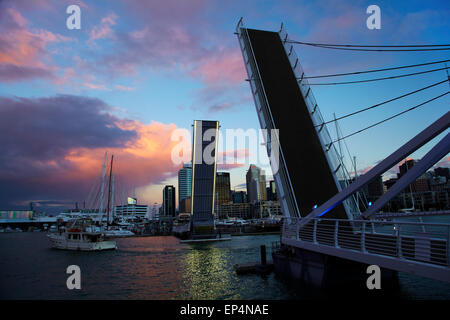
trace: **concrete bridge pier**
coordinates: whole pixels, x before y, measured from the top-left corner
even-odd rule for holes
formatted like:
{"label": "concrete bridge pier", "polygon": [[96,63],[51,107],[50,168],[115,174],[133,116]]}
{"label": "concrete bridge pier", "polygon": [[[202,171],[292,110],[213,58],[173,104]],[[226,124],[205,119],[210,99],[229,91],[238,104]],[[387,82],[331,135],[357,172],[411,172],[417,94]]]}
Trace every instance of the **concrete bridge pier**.
{"label": "concrete bridge pier", "polygon": [[[351,288],[360,289],[367,289],[366,281],[371,274],[366,273],[368,265],[345,259],[299,248],[282,244],[280,249],[272,252],[272,256],[275,274],[280,277],[293,282],[309,285],[321,288],[343,288],[347,289]],[[381,268],[381,278],[382,288],[392,288],[396,286],[398,281],[397,272],[392,270]]]}

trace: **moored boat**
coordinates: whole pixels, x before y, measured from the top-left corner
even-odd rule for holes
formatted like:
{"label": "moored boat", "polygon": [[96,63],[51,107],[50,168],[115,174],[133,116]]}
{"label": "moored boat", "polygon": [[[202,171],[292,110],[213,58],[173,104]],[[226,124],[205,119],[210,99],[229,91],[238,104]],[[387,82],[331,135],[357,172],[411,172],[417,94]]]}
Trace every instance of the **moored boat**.
{"label": "moored boat", "polygon": [[53,248],[67,250],[92,251],[96,251],[117,249],[116,242],[112,240],[106,240],[104,232],[99,228],[94,225],[92,219],[88,218],[82,218],[69,222],[67,229],[61,229],[56,233],[50,233],[47,235],[51,243]]}
{"label": "moored boat", "polygon": [[133,236],[136,234],[131,231],[121,228],[116,228],[110,227],[110,228],[104,231],[105,237],[111,238],[120,237],[128,237]]}

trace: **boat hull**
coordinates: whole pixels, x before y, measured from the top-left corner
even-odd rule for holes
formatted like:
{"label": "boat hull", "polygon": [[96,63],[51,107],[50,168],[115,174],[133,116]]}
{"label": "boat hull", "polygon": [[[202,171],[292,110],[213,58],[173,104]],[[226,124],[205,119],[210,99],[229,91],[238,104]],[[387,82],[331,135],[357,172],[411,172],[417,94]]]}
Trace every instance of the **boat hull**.
{"label": "boat hull", "polygon": [[118,248],[115,241],[86,242],[75,240],[69,240],[63,235],[49,234],[48,237],[51,243],[53,248],[62,250],[83,251],[93,251],[114,250]]}

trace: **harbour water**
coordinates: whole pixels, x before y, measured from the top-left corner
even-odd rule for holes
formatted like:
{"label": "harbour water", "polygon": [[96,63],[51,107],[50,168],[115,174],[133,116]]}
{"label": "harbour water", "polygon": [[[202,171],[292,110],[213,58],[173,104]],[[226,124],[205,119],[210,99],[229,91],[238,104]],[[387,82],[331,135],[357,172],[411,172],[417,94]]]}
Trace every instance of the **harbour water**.
{"label": "harbour water", "polygon": [[[202,244],[180,244],[176,237],[149,237],[117,239],[118,249],[114,251],[96,252],[84,252],[62,251],[51,249],[45,233],[30,233],[0,234],[0,299],[271,299],[304,299],[327,298],[328,294],[324,291],[292,284],[276,277],[273,273],[267,276],[253,275],[237,276],[233,265],[260,261],[260,245],[264,244],[270,249],[272,241],[279,241],[279,235],[240,236],[234,237],[230,241]],[[405,274],[399,273],[399,289],[393,296],[403,299],[450,299],[450,285],[436,281]],[[78,265],[81,270],[81,290],[68,290],[66,286],[67,275],[66,268],[70,265]]]}

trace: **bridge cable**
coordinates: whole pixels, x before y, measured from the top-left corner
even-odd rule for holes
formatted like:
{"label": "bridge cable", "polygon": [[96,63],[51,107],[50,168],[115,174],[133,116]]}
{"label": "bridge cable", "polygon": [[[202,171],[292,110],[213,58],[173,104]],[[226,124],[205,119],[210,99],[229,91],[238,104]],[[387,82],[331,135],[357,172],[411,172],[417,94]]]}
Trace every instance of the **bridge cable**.
{"label": "bridge cable", "polygon": [[408,109],[403,111],[383,120],[373,124],[369,126],[359,130],[341,138],[335,140],[330,143],[332,144],[362,132],[378,125],[388,121],[403,114],[418,108],[422,106],[440,98],[450,93],[450,91],[447,91],[447,92],[428,100]]}
{"label": "bridge cable", "polygon": [[376,69],[372,70],[360,71],[346,73],[330,74],[326,75],[310,76],[304,76],[303,79],[324,78],[329,77],[333,77],[351,75],[356,75],[368,73],[379,72],[388,71],[407,68],[417,67],[434,64],[449,62],[450,60],[440,60],[442,61],[437,61],[431,62],[412,65],[403,66],[386,68],[382,69]]}
{"label": "bridge cable", "polygon": [[394,47],[392,48],[403,47],[446,47],[450,46],[450,44],[438,44],[410,45],[365,45],[345,44],[333,44],[319,43],[303,42],[290,39],[287,39],[286,42],[291,43],[295,43],[309,45],[329,46],[344,47]]}
{"label": "bridge cable", "polygon": [[422,88],[412,91],[397,97],[381,102],[376,104],[356,111],[339,117],[325,122],[319,125],[314,126],[319,127],[323,125],[323,124],[327,124],[338,121],[345,118],[349,117],[368,110],[373,109],[380,106],[385,104],[402,98],[433,87],[440,85],[440,84],[448,82],[447,78],[445,80],[438,82]]}
{"label": "bridge cable", "polygon": [[[450,50],[450,44],[444,44],[422,45],[362,45],[340,44],[333,44],[315,43],[305,42],[293,40],[287,40],[284,42],[289,43],[298,44],[311,46],[321,48],[333,49],[340,50],[363,51],[382,52],[399,52],[422,51],[437,51]],[[367,49],[369,48],[403,48],[401,49]],[[406,47],[408,49],[402,49]]]}
{"label": "bridge cable", "polygon": [[[308,83],[308,85],[317,85],[315,86],[322,85],[335,85],[352,84],[370,82],[378,81],[387,80],[405,77],[418,75],[423,74],[440,71],[449,69],[450,67],[445,67],[441,68],[435,69],[405,74],[386,77],[371,79],[362,80],[350,81],[338,82],[318,83]],[[297,78],[300,79],[302,78]]]}

